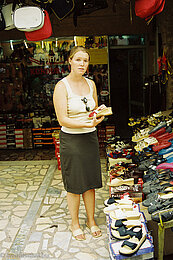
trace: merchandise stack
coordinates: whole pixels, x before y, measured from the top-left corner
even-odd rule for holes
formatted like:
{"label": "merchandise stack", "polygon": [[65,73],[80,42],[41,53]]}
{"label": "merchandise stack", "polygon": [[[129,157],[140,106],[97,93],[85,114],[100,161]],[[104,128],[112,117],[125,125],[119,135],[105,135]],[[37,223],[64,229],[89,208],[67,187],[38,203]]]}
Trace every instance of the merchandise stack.
{"label": "merchandise stack", "polygon": [[132,199],[127,194],[119,198],[111,197],[104,202],[105,205],[104,212],[106,215],[109,244],[110,258],[118,260],[123,259],[127,259],[128,256],[132,259],[153,259],[154,253],[153,239],[149,233],[147,228],[145,216],[140,210],[139,204],[134,203]]}
{"label": "merchandise stack", "polygon": [[6,125],[4,124],[0,124],[0,149],[8,148],[7,147],[6,132]]}
{"label": "merchandise stack", "polygon": [[[159,229],[159,224],[161,229],[173,227],[173,135],[172,129],[173,115],[172,111],[164,111],[144,117],[135,119],[131,118],[129,124],[132,130],[132,134],[129,139],[123,140],[118,136],[113,136],[108,140],[106,149],[108,165],[108,175],[109,179],[107,183],[109,187],[109,198],[105,203],[105,207],[104,211],[106,215],[108,228],[110,255],[112,259],[125,259],[125,256],[131,256],[132,259],[136,257],[140,258],[139,254],[144,254],[141,259],[151,259],[153,255],[157,256],[157,252],[153,252],[156,246],[158,252],[161,252],[160,237],[153,236],[153,243],[152,238],[147,229],[152,230],[156,228]],[[168,251],[166,241],[164,250]],[[173,253],[169,247],[169,254]],[[139,236],[134,232],[140,232]],[[135,231],[138,224],[140,227]],[[141,216],[136,217],[136,213]],[[125,242],[121,241],[125,238]],[[170,233],[172,239],[173,235]],[[164,243],[163,239],[162,247]]]}

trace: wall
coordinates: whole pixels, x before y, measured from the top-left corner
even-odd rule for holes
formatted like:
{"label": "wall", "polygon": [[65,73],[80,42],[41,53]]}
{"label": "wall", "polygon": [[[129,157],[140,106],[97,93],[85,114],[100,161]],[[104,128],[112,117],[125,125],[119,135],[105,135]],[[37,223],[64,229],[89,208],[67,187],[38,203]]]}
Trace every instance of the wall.
{"label": "wall", "polygon": [[[173,12],[173,1],[171,0],[166,0],[165,5],[164,12],[157,16],[157,23],[160,34],[161,32],[162,41],[162,45],[164,49],[168,60],[172,68],[173,68],[173,33],[172,35],[173,29],[173,20],[172,16]],[[170,109],[173,108],[173,69],[171,69],[171,75],[168,76],[168,82],[165,86],[166,90],[166,109]]]}

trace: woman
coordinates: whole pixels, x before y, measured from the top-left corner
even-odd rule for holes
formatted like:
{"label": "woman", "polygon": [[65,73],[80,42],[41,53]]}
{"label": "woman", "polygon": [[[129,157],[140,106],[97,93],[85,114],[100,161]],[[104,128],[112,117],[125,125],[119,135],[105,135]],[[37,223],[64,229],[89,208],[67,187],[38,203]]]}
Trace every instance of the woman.
{"label": "woman", "polygon": [[87,70],[89,63],[89,54],[85,48],[78,46],[72,49],[69,56],[69,62],[71,69],[69,75],[58,82],[55,87],[53,98],[56,115],[60,125],[61,125],[60,140],[60,152],[62,176],[65,190],[67,191],[67,202],[72,221],[70,228],[73,236],[78,240],[84,240],[85,236],[79,224],[79,218],[80,194],[82,194],[87,214],[87,220],[86,224],[94,238],[101,236],[101,231],[97,225],[94,218],[95,206],[95,188],[101,188],[102,186],[99,150],[97,135],[95,126],[97,126],[104,118],[103,116],[98,119],[97,120],[95,115],[93,119],[89,119],[88,116],[90,112],[98,107],[97,94],[95,83],[91,80],[84,77],[83,75]]}

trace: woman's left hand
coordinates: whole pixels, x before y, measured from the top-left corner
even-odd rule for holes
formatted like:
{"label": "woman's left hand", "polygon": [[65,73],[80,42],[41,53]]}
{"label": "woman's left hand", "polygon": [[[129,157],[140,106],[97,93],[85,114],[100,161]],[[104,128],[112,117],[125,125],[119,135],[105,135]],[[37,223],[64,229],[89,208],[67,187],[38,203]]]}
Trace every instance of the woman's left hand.
{"label": "woman's left hand", "polygon": [[104,116],[100,117],[101,118],[96,118],[96,114],[94,114],[92,121],[93,127],[96,126],[104,120]]}

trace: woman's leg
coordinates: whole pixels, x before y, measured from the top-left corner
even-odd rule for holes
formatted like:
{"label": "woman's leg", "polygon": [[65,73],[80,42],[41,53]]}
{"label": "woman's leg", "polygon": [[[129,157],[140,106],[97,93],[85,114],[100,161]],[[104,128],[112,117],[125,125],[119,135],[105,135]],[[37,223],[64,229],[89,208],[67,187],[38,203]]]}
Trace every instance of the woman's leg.
{"label": "woman's leg", "polygon": [[[79,218],[78,216],[79,212],[80,200],[80,196],[79,194],[75,194],[68,192],[67,193],[67,199],[68,207],[71,217],[72,221],[71,226],[72,232],[80,228],[79,222]],[[85,236],[82,234],[77,236],[78,239],[85,239]]]}
{"label": "woman's leg", "polygon": [[[93,226],[96,226],[96,223],[94,218],[95,208],[95,191],[96,190],[93,189],[89,190],[83,193],[82,195],[84,202],[86,210],[87,216],[88,220],[87,218],[87,223],[90,228]],[[93,236],[97,236],[101,234],[101,231],[98,231],[93,233]]]}

